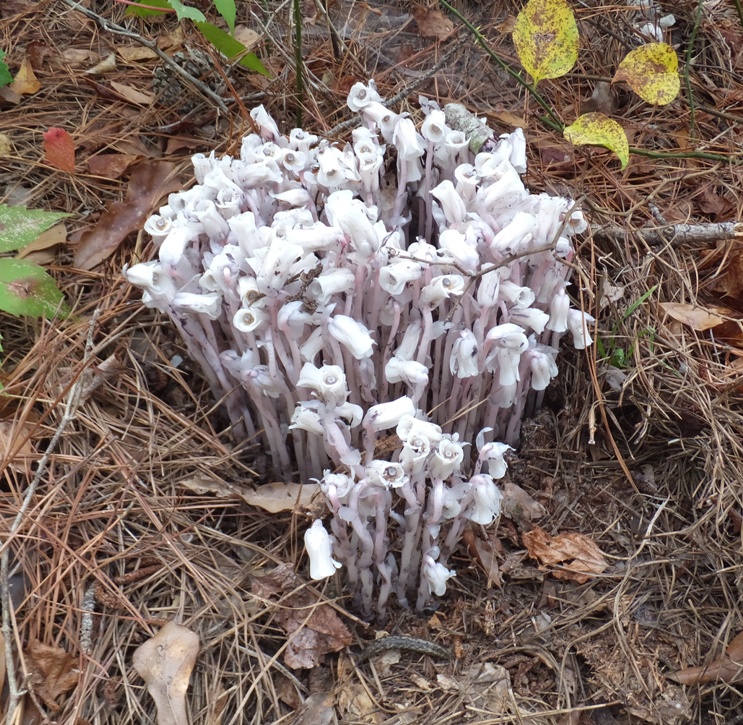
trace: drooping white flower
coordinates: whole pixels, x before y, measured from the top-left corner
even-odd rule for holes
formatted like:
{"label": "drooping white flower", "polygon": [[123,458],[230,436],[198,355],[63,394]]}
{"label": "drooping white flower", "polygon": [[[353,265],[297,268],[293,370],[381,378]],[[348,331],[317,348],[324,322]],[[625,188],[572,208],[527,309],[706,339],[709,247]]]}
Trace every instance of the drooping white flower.
{"label": "drooping white flower", "polygon": [[509,280],[501,281],[499,289],[499,299],[506,301],[517,308],[527,308],[535,301],[535,295],[532,289],[528,287],[517,285]]}
{"label": "drooping white flower", "polygon": [[504,456],[508,451],[513,450],[512,447],[497,441],[485,443],[484,438],[485,433],[489,432],[493,428],[485,428],[478,433],[476,440],[479,461],[486,464],[488,474],[495,479],[500,479],[504,477],[507,470],[507,466]]}
{"label": "drooping white flower", "polygon": [[185,292],[177,292],[172,300],[172,304],[179,312],[191,312],[206,316],[208,319],[215,320],[220,317],[222,310],[222,296],[217,293],[200,294]]}
{"label": "drooping white flower", "polygon": [[321,520],[317,519],[305,533],[304,538],[306,550],[310,560],[310,577],[314,580],[321,580],[333,575],[342,565],[332,557],[332,542],[329,534],[324,527]]}
{"label": "drooping white flower", "polygon": [[336,315],[328,322],[328,329],[331,335],[347,349],[358,360],[369,357],[373,354],[373,349],[374,341],[371,336],[371,332],[362,324],[351,317],[344,315]]}
{"label": "drooping white flower", "polygon": [[357,81],[351,88],[347,100],[347,104],[351,111],[358,112],[362,110],[373,102],[380,102],[381,98],[375,88],[372,81],[368,85]]}
{"label": "drooping white flower", "polygon": [[259,128],[261,137],[266,141],[274,141],[280,138],[281,134],[275,121],[266,110],[262,104],[250,111],[250,116]]}
{"label": "drooping white flower", "polygon": [[459,275],[442,275],[435,278],[421,290],[420,299],[421,306],[426,306],[435,307],[445,300],[453,296],[455,297],[460,296],[464,293],[465,285],[464,279]]}
{"label": "drooping white flower", "polygon": [[444,112],[440,110],[431,110],[426,117],[421,127],[421,135],[428,141],[437,144],[442,143],[445,139],[446,135],[450,130],[447,126]]}
{"label": "drooping white flower", "polygon": [[412,260],[398,259],[387,265],[382,268],[379,273],[379,282],[381,287],[391,295],[396,296],[402,294],[408,283],[419,279],[423,273],[423,269],[421,264]]}
{"label": "drooping white flower", "polygon": [[451,373],[456,375],[460,378],[472,377],[479,374],[478,361],[479,348],[475,336],[470,329],[463,329],[459,334],[453,345],[449,364]]}
{"label": "drooping white flower", "polygon": [[380,460],[373,460],[365,467],[365,473],[368,481],[374,485],[383,486],[387,488],[399,488],[407,482],[408,478],[402,465],[396,463]]}
{"label": "drooping white flower", "polygon": [[259,307],[253,306],[239,309],[235,314],[232,321],[236,329],[242,332],[252,332],[259,328],[267,319],[266,313]]}
{"label": "drooping white flower", "polygon": [[419,158],[425,153],[425,147],[422,138],[415,128],[413,121],[409,118],[398,118],[395,125],[393,135],[393,141],[398,151],[399,158],[406,161]]}
{"label": "drooping white flower", "polygon": [[299,401],[291,418],[290,430],[295,429],[303,430],[310,433],[321,436],[325,433],[322,423],[322,418],[315,408],[309,406],[317,401]]}
{"label": "drooping white flower", "polygon": [[429,379],[428,368],[424,365],[413,360],[404,360],[394,356],[388,362],[385,367],[385,377],[389,383],[393,383],[403,382],[413,387],[419,386],[427,384]]}
{"label": "drooping white flower", "polygon": [[342,405],[346,401],[349,392],[347,386],[346,377],[343,371],[339,366],[331,365],[324,365],[319,368],[310,363],[304,363],[296,386],[311,389],[318,398],[328,405],[334,407]]}
{"label": "drooping white flower", "polygon": [[423,561],[422,574],[431,592],[438,596],[442,596],[445,594],[448,580],[456,575],[455,570],[448,570],[443,564],[436,562],[432,556],[425,554]]}
{"label": "drooping white flower", "polygon": [[476,272],[480,263],[480,258],[476,246],[469,243],[465,234],[453,229],[448,229],[443,231],[439,235],[439,245],[441,249],[446,251],[457,264],[464,270],[468,272]]}
{"label": "drooping white flower", "polygon": [[464,451],[462,445],[450,436],[444,436],[438,444],[429,464],[429,468],[430,476],[434,479],[438,478],[445,479],[449,478],[453,473],[459,470],[464,458]]}
{"label": "drooping white flower", "polygon": [[549,310],[549,320],[546,325],[546,329],[556,332],[565,332],[568,328],[568,317],[570,309],[570,301],[563,285],[550,301]]}
{"label": "drooping white flower", "polygon": [[573,336],[573,342],[575,349],[580,350],[584,349],[592,344],[592,339],[588,328],[589,323],[595,322],[595,318],[589,314],[579,310],[571,309],[568,314],[567,324],[570,331]]}
{"label": "drooping white flower", "polygon": [[473,496],[473,504],[465,514],[474,523],[486,526],[492,523],[495,518],[500,515],[500,506],[503,495],[490,475],[479,474],[469,479]]}
{"label": "drooping white flower", "polygon": [[442,432],[441,427],[433,423],[419,419],[410,414],[406,414],[401,417],[397,425],[396,432],[397,436],[405,443],[414,437],[419,438],[425,438],[428,442],[431,448],[437,446],[442,437]]}
{"label": "drooping white flower", "polygon": [[467,212],[465,204],[450,180],[444,180],[439,185],[432,189],[430,193],[434,196],[441,206],[447,221],[451,225],[459,224],[465,219]]}
{"label": "drooping white flower", "polygon": [[385,430],[397,426],[401,418],[406,415],[413,417],[415,414],[415,407],[411,398],[404,396],[395,400],[388,402],[375,405],[369,408],[363,420],[363,425],[377,431]]}

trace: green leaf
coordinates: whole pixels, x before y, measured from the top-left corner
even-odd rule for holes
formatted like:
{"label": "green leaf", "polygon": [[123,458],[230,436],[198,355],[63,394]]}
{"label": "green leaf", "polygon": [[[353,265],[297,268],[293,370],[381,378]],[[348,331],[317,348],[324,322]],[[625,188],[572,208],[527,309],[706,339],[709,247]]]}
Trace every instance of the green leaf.
{"label": "green leaf", "polygon": [[206,21],[204,14],[196,8],[183,5],[180,0],[168,0],[169,4],[176,13],[179,20],[189,19],[198,24]]}
{"label": "green leaf", "polygon": [[31,243],[43,232],[54,225],[60,220],[69,216],[67,213],[49,212],[39,210],[29,210],[22,207],[14,207],[0,204],[0,253],[21,249]]}
{"label": "green leaf", "polygon": [[235,0],[214,0],[215,7],[219,13],[226,22],[229,28],[231,33],[234,33],[236,17],[236,9]]}
{"label": "green leaf", "polygon": [[575,145],[596,145],[608,148],[618,156],[621,162],[622,170],[627,166],[629,158],[629,146],[627,137],[620,124],[601,113],[595,112],[582,115],[571,125],[564,129],[564,137]]}
{"label": "green leaf", "polygon": [[643,100],[653,105],[666,105],[675,99],[680,89],[680,79],[678,73],[678,59],[676,53],[672,47],[664,43],[650,43],[636,49],[627,54],[620,64],[612,82],[625,81]]}
{"label": "green leaf", "polygon": [[[237,40],[221,29],[207,22],[195,23],[204,36],[215,48],[229,59],[233,59],[246,51],[246,47]],[[259,73],[265,76],[270,76],[269,72],[254,53],[247,53],[240,59],[239,64],[248,69]]]}
{"label": "green leaf", "polygon": [[[144,18],[155,16],[161,16],[173,8],[167,0],[143,0],[143,4],[149,7],[142,7],[135,4],[127,6],[125,13],[125,15],[132,15]],[[152,9],[155,8],[162,8],[162,10]]]}
{"label": "green leaf", "polygon": [[530,0],[518,15],[514,27],[512,37],[521,64],[537,84],[540,80],[560,77],[568,73],[577,60],[579,41],[578,28],[572,11],[566,0]]}
{"label": "green leaf", "polygon": [[11,258],[0,258],[0,310],[16,316],[51,317],[58,313],[65,315],[69,312],[63,300],[63,294],[57,287],[53,278],[41,267],[28,261]]}
{"label": "green leaf", "polygon": [[11,74],[7,65],[4,61],[6,54],[4,51],[0,50],[0,88],[11,83],[13,79]]}

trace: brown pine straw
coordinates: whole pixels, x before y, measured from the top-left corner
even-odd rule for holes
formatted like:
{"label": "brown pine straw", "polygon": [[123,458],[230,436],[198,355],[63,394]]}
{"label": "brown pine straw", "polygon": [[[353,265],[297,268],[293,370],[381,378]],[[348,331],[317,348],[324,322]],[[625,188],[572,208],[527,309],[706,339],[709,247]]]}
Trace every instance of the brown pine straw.
{"label": "brown pine straw", "polygon": [[[695,131],[685,96],[664,109],[649,107],[625,89],[614,86],[614,116],[631,133],[631,145],[660,153],[700,148],[731,160],[634,157],[624,173],[604,150],[572,148],[536,120],[523,89],[490,62],[461,29],[443,41],[422,37],[406,3],[338,3],[304,26],[304,127],[320,133],[350,119],[344,98],[352,82],[374,76],[383,96],[400,98],[395,110],[415,112],[419,92],[443,103],[462,100],[501,133],[512,129],[513,116],[526,118],[530,189],[584,197],[594,225],[622,227],[623,234],[583,239],[573,295],[598,320],[595,334],[607,350],[624,350],[624,379],[615,391],[595,346],[583,354],[564,349],[560,375],[537,419],[525,423],[521,449],[511,462],[511,477],[548,511],[540,522],[504,520],[491,532],[504,585],[492,587],[465,550],[459,553],[451,592],[431,619],[396,611],[386,627],[392,633],[428,638],[455,650],[453,664],[404,653],[399,663],[387,666],[375,660],[357,667],[353,653],[330,656],[313,672],[291,671],[282,662],[287,638],[273,618],[283,605],[253,595],[250,580],[287,561],[306,577],[301,536],[311,516],[302,510],[269,516],[234,497],[197,492],[183,484],[201,478],[241,487],[266,481],[259,445],[235,446],[199,372],[189,361],[169,324],[145,309],[120,277],[123,263],[153,254],[145,238],[132,236],[114,257],[89,274],[70,269],[71,248],[61,249],[52,270],[76,311],[67,321],[38,322],[2,317],[5,387],[0,419],[13,425],[12,446],[0,454],[0,538],[8,554],[9,636],[18,687],[27,686],[29,644],[35,640],[71,653],[80,671],[77,687],[59,699],[56,713],[33,694],[52,722],[124,725],[155,722],[154,703],[130,665],[133,650],[172,618],[198,633],[202,645],[187,696],[192,722],[218,725],[319,722],[310,706],[325,694],[338,722],[450,724],[732,723],[742,715],[740,685],[717,683],[681,688],[665,676],[676,669],[710,663],[743,628],[741,550],[743,442],[739,240],[651,244],[643,230],[669,225],[741,222],[743,170],[731,161],[743,149],[741,106],[743,71],[734,43],[741,26],[734,8],[706,3],[689,78],[695,97]],[[263,35],[255,51],[273,68],[273,80],[233,70],[228,74],[238,98],[226,98],[226,116],[206,101],[190,126],[173,129],[180,112],[157,104],[142,109],[102,95],[85,74],[63,51],[90,50],[100,57],[127,44],[60,0],[9,0],[0,7],[0,42],[14,70],[36,42],[48,51],[36,69],[43,90],[0,112],[0,132],[10,136],[13,150],[0,167],[0,202],[72,212],[71,232],[94,223],[100,210],[123,196],[127,179],[109,180],[87,174],[86,159],[101,152],[132,153],[177,161],[187,182],[188,155],[196,151],[236,152],[250,106],[261,101],[287,131],[294,125],[297,107],[289,6],[239,3],[238,18]],[[579,64],[568,78],[540,83],[540,90],[567,123],[585,110],[597,78],[607,78],[634,43],[627,7],[600,1],[576,7],[582,38]],[[585,585],[556,578],[527,557],[520,534],[537,523],[551,533],[580,532],[600,545],[611,566]],[[457,4],[507,63],[515,60],[507,24],[522,3]],[[41,129],[64,126],[77,141],[78,174],[65,176],[41,162]],[[725,326],[699,332],[666,316],[660,303],[727,306]],[[99,1],[93,11],[152,41],[176,29],[173,18],[155,25],[123,17],[123,8]],[[361,645],[374,634],[349,614],[339,579],[311,591],[342,613]],[[119,60],[115,80],[147,92],[155,62]],[[660,4],[678,18],[674,39],[683,58],[697,2]],[[62,431],[15,534],[7,535],[29,491],[40,456]],[[64,410],[73,389],[83,395],[63,429]],[[34,704],[22,696],[17,723],[33,716]],[[611,286],[625,288],[614,302],[600,302]],[[478,668],[489,662],[491,683]],[[28,439],[36,452],[21,456]],[[316,6],[304,3],[308,20]],[[627,313],[651,289],[648,300]]]}

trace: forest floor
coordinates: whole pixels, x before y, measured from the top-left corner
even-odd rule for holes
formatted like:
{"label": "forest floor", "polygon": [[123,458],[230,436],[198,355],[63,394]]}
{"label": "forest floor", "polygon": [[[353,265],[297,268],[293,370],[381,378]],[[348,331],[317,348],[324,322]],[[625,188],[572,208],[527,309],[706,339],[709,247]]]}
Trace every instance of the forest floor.
{"label": "forest floor", "polygon": [[[0,402],[0,532],[9,557],[0,585],[12,604],[2,633],[9,639],[0,670],[7,710],[10,677],[20,693],[15,723],[156,723],[154,702],[132,664],[133,651],[172,619],[199,635],[199,650],[186,698],[192,724],[451,723],[722,725],[743,722],[743,639],[743,556],[743,234],[684,238],[679,224],[713,225],[743,220],[743,10],[736,0],[659,3],[676,18],[666,37],[680,56],[681,94],[669,106],[651,107],[611,78],[624,54],[641,44],[635,8],[602,0],[574,4],[582,39],[578,64],[563,78],[539,83],[539,92],[566,125],[588,110],[601,110],[622,123],[635,150],[625,171],[607,149],[572,146],[539,119],[543,112],[525,88],[499,66],[455,16],[408,2],[301,2],[304,91],[297,92],[291,3],[238,3],[238,23],[272,77],[228,66],[191,26],[172,17],[138,20],[110,0],[83,0],[88,15],[66,0],[3,0],[0,4],[0,44],[12,73],[27,79],[0,95],[0,203],[71,213],[61,239],[32,255],[51,270],[75,311],[67,320],[39,321],[2,317],[4,394]],[[353,116],[344,103],[352,83],[374,77],[381,94],[418,119],[418,96],[464,103],[500,134],[523,126],[528,144],[528,188],[578,198],[593,226],[577,243],[573,297],[596,318],[596,345],[584,351],[565,350],[544,410],[524,425],[521,445],[510,461],[510,479],[528,493],[528,505],[488,532],[500,568],[485,572],[465,547],[457,555],[455,580],[435,613],[423,618],[393,607],[385,631],[442,644],[455,655],[450,662],[409,651],[357,663],[357,653],[380,629],[357,620],[340,592],[307,583],[302,537],[312,513],[302,506],[270,515],[245,501],[266,478],[264,456],[254,447],[235,449],[203,378],[190,361],[168,322],[146,308],[122,275],[124,264],[154,256],[148,236],[136,231],[164,194],[192,183],[191,153],[234,153],[250,127],[249,109],[262,102],[286,132],[297,124],[322,136]],[[354,641],[312,669],[292,669],[286,661],[288,626],[310,626],[307,611],[323,611],[330,628],[348,628]],[[520,3],[458,0],[456,8],[484,37],[502,62],[519,70],[510,32]],[[187,82],[153,86],[153,74],[163,61],[139,41],[155,42],[169,56],[196,47],[210,58],[204,83],[220,87],[225,109]],[[534,530],[596,546],[605,566],[587,576],[530,556]],[[65,129],[75,141],[75,174],[59,171],[44,160],[42,134],[53,126]],[[19,526],[11,528],[39,465],[43,468]],[[216,22],[211,2],[200,7]]]}

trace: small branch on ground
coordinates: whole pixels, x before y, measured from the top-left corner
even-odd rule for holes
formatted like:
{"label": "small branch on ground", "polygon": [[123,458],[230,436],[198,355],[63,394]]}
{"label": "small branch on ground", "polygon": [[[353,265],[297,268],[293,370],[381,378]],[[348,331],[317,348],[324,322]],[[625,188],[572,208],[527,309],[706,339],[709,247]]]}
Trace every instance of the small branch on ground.
{"label": "small branch on ground", "polygon": [[663,244],[670,243],[675,246],[697,243],[701,244],[719,241],[734,240],[743,241],[743,222],[726,222],[722,223],[694,224],[678,224],[659,227],[636,229],[626,228],[618,225],[596,226],[592,225],[592,230],[595,238],[623,241],[633,237],[639,237],[647,244]]}

